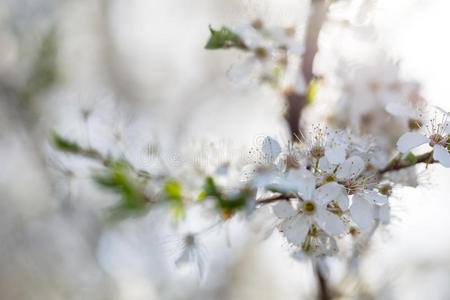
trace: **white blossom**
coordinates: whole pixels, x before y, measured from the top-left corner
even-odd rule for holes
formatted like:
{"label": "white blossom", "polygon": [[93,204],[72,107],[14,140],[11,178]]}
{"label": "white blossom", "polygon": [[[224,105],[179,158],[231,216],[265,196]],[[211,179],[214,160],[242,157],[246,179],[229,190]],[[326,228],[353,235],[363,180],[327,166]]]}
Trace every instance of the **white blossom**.
{"label": "white blossom", "polygon": [[437,122],[434,118],[429,125],[425,126],[427,133],[411,132],[407,132],[400,137],[397,143],[398,150],[402,153],[406,153],[415,148],[424,144],[429,144],[433,149],[433,158],[441,163],[445,167],[450,168],[450,154],[448,149],[449,143],[450,126],[448,122],[449,114],[445,113],[441,122]]}

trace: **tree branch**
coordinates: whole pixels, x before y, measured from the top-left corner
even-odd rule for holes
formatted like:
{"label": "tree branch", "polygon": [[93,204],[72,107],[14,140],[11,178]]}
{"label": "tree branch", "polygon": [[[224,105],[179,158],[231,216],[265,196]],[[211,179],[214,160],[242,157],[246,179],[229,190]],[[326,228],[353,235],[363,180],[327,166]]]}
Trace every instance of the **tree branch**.
{"label": "tree branch", "polygon": [[298,198],[296,199],[302,200],[300,197],[294,194],[290,194],[286,195],[287,194],[280,194],[282,195],[278,195],[264,199],[258,200],[257,201],[258,204],[267,204],[275,202],[282,200],[284,200],[286,201],[293,198]]}
{"label": "tree branch", "polygon": [[[313,64],[315,56],[318,50],[317,42],[320,31],[326,18],[329,4],[324,0],[311,0],[311,13],[308,19],[307,30],[305,40],[305,51],[302,57],[301,72],[307,87],[310,83],[314,78],[313,69]],[[302,137],[301,129],[299,125],[303,108],[307,105],[307,91],[301,94],[292,90],[285,95],[287,107],[285,115],[285,119],[288,124],[292,139],[294,140]]]}
{"label": "tree branch", "polygon": [[407,155],[407,159],[401,160],[401,158],[395,158],[383,169],[377,172],[380,176],[386,173],[391,171],[395,171],[410,167],[417,164],[418,163],[425,163],[429,164],[436,163],[437,161],[433,159],[433,151],[431,151],[421,155],[415,156],[412,154],[408,154],[413,156],[410,160]]}

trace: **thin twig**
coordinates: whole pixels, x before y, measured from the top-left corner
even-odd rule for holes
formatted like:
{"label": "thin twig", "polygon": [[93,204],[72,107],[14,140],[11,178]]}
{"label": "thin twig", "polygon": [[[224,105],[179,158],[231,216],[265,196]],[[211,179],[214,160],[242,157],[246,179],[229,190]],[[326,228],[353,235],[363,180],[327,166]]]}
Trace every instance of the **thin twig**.
{"label": "thin twig", "polygon": [[257,203],[260,204],[267,204],[283,200],[287,200],[286,201],[290,199],[296,198],[300,200],[302,200],[300,197],[294,194],[290,194],[286,195],[287,194],[280,194],[282,195],[278,195],[264,199],[257,200]]}
{"label": "thin twig", "polygon": [[419,163],[423,163],[430,164],[436,163],[437,161],[433,159],[433,151],[431,151],[418,156],[417,157],[416,155],[414,160],[408,160],[406,159],[402,160],[399,158],[395,158],[383,169],[377,172],[380,176],[386,173],[391,171],[395,171],[410,167]]}

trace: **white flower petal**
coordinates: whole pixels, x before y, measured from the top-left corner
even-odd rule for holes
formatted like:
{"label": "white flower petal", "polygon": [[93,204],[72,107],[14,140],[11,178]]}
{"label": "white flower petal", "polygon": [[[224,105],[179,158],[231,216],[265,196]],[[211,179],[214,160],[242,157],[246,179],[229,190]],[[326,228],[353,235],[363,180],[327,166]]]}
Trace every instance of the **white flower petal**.
{"label": "white flower petal", "polygon": [[345,187],[335,182],[330,182],[316,189],[314,194],[315,202],[323,206],[333,201],[338,202],[339,206],[344,210],[348,208],[348,199]]}
{"label": "white flower petal", "polygon": [[447,168],[450,168],[450,154],[448,150],[442,146],[440,145],[436,145],[432,148],[434,149],[433,154],[433,158],[438,161],[440,162],[440,164]]}
{"label": "white flower petal", "polygon": [[297,191],[304,200],[311,200],[315,189],[315,177],[310,171],[303,169],[293,169],[288,172],[287,181],[295,185]]}
{"label": "white flower petal", "polygon": [[343,210],[347,210],[349,207],[349,200],[346,189],[344,187],[343,192],[342,192],[337,195],[337,197],[336,201],[339,207]]}
{"label": "white flower petal", "polygon": [[386,224],[390,222],[390,210],[389,205],[385,204],[387,205],[376,206],[376,214],[378,219],[384,224]]}
{"label": "white flower petal", "polygon": [[358,156],[352,156],[343,163],[338,169],[337,174],[336,174],[338,178],[343,179],[349,179],[357,177],[362,171],[364,169],[365,165],[364,161]]}
{"label": "white flower petal", "polygon": [[286,218],[295,216],[297,213],[297,212],[288,201],[280,201],[275,205],[273,207],[273,211],[276,216],[280,218]]}
{"label": "white flower petal", "polygon": [[282,223],[281,223],[279,227],[288,240],[290,242],[297,246],[301,246],[309,230],[311,225],[310,218],[306,217],[302,215],[298,215],[288,219]]}
{"label": "white flower petal", "polygon": [[350,208],[350,212],[354,222],[362,229],[365,229],[372,225],[374,216],[373,215],[373,208],[371,204],[366,200],[357,194],[352,197],[352,204]]}
{"label": "white flower petal", "polygon": [[346,146],[344,145],[335,145],[331,147],[327,147],[325,150],[325,156],[331,164],[340,164],[344,162],[346,154]]}
{"label": "white flower petal", "polygon": [[252,179],[257,173],[257,165],[253,164],[248,164],[244,166],[243,165],[240,176],[240,180],[246,182]]}
{"label": "white flower petal", "polygon": [[385,108],[387,112],[395,116],[406,118],[410,118],[414,117],[413,112],[412,114],[410,107],[402,103],[399,103],[391,102],[387,104]]}
{"label": "white flower petal", "polygon": [[332,174],[336,166],[331,164],[326,157],[323,157],[319,159],[319,166],[318,164],[319,169],[327,173]]}
{"label": "white flower petal", "polygon": [[400,152],[405,153],[409,152],[412,149],[416,147],[429,142],[429,139],[427,138],[423,135],[419,133],[413,132],[407,132],[401,136],[397,142],[397,147]]}
{"label": "white flower petal", "polygon": [[389,201],[388,200],[387,196],[380,194],[374,191],[369,191],[363,194],[363,198],[364,198],[368,201],[375,204],[385,204]]}
{"label": "white flower petal", "polygon": [[268,136],[263,140],[261,150],[263,154],[263,158],[266,163],[273,163],[278,156],[281,152],[281,148],[279,144],[276,140],[269,136]]}
{"label": "white flower petal", "polygon": [[336,215],[327,211],[327,210],[322,208],[318,208],[317,212],[315,215],[315,219],[319,227],[323,229],[327,234],[332,235],[338,235],[344,232],[345,230],[345,226],[341,219]]}
{"label": "white flower petal", "polygon": [[192,258],[191,249],[187,247],[182,251],[182,252],[180,256],[176,259],[175,264],[178,268],[182,267],[184,265],[192,262]]}

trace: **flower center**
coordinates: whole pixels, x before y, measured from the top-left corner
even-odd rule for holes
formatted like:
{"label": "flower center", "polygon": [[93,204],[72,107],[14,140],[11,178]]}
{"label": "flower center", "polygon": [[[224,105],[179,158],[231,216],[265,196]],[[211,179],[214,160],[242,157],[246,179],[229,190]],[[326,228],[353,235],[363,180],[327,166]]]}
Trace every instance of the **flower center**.
{"label": "flower center", "polygon": [[346,182],[345,182],[344,186],[347,188],[347,192],[349,195],[353,195],[356,192],[357,188],[357,182],[353,180],[352,181],[351,179]]}
{"label": "flower center", "polygon": [[434,134],[430,136],[430,141],[429,145],[433,147],[435,145],[440,145],[445,147],[446,145],[445,146],[446,141],[445,141],[444,137],[439,134]]}
{"label": "flower center", "polygon": [[335,181],[335,177],[333,175],[329,175],[325,178],[325,182],[334,182]]}
{"label": "flower center", "polygon": [[306,213],[313,213],[315,211],[316,207],[315,203],[310,201],[306,201],[303,207],[303,208]]}
{"label": "flower center", "polygon": [[192,234],[187,234],[184,239],[185,239],[185,244],[188,246],[192,246],[195,242],[195,236]]}
{"label": "flower center", "polygon": [[266,58],[268,54],[267,49],[266,49],[263,47],[259,47],[255,49],[255,56],[258,58],[262,59]]}
{"label": "flower center", "polygon": [[312,149],[310,151],[311,155],[315,158],[320,158],[324,156],[325,150],[324,148],[319,146],[314,146],[316,147],[312,147]]}
{"label": "flower center", "polygon": [[300,166],[300,162],[297,157],[294,156],[296,155],[290,154],[286,156],[286,163],[289,168],[299,168]]}

